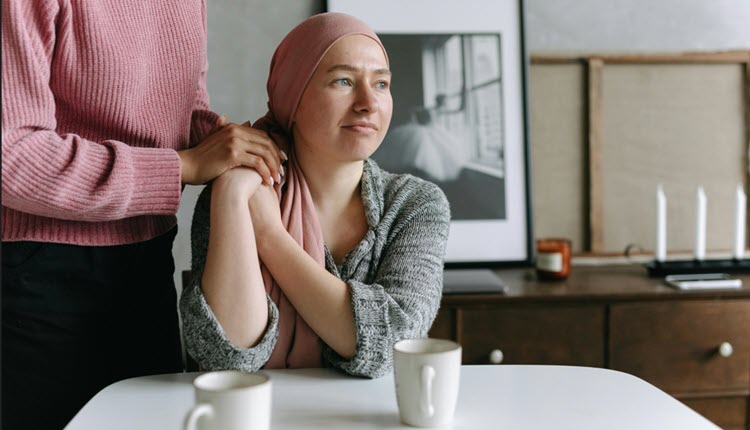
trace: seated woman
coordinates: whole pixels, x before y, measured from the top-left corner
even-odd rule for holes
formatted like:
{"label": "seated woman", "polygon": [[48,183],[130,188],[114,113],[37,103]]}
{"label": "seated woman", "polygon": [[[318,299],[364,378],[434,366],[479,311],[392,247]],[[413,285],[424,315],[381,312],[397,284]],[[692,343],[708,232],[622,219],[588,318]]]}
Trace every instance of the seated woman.
{"label": "seated woman", "polygon": [[[328,13],[309,18],[289,33],[274,53],[268,82],[269,112],[253,126],[266,131],[284,152],[266,155],[256,169],[236,168],[225,173],[202,193],[195,210],[192,230],[193,280],[181,297],[187,352],[205,369],[237,369],[253,371],[263,368],[336,367],[356,376],[380,377],[392,368],[392,345],[400,339],[426,336],[437,312],[441,298],[443,261],[448,235],[450,215],[447,199],[437,186],[412,176],[386,173],[368,158],[381,144],[391,120],[392,100],[389,87],[391,78],[386,53],[377,36],[364,23],[346,14]],[[289,153],[284,176],[273,178],[267,165]]]}

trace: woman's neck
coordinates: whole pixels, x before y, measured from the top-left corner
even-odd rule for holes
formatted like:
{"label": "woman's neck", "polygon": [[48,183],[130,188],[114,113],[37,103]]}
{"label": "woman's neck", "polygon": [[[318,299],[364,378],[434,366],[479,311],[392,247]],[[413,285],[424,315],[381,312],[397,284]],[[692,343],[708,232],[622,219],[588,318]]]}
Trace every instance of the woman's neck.
{"label": "woman's neck", "polygon": [[337,161],[323,160],[316,157],[311,152],[304,151],[295,151],[295,155],[303,172],[317,210],[322,214],[327,214],[340,212],[354,201],[358,201],[361,197],[360,185],[365,161],[359,161],[344,163]]}

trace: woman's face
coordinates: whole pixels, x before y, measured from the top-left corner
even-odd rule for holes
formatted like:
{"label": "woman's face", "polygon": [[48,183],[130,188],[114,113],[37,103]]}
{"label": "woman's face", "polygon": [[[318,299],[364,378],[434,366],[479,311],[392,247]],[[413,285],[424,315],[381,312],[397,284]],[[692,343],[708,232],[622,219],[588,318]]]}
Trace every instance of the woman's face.
{"label": "woman's face", "polygon": [[293,131],[296,151],[307,151],[334,161],[348,162],[362,160],[370,156],[378,147],[386,134],[392,115],[392,99],[390,91],[391,76],[383,51],[378,43],[364,35],[350,35],[339,40],[328,50],[315,71],[303,94],[294,119]]}

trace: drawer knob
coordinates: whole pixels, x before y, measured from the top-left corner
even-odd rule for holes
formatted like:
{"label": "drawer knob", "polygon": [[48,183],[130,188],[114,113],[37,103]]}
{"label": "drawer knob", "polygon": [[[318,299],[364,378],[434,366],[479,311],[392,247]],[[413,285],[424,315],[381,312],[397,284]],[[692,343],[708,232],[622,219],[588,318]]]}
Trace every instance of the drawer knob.
{"label": "drawer knob", "polygon": [[501,349],[495,349],[490,352],[489,359],[490,363],[495,364],[501,364],[504,358],[504,355]]}
{"label": "drawer knob", "polygon": [[725,357],[730,357],[733,353],[733,346],[728,342],[722,342],[719,347],[718,350],[720,356]]}

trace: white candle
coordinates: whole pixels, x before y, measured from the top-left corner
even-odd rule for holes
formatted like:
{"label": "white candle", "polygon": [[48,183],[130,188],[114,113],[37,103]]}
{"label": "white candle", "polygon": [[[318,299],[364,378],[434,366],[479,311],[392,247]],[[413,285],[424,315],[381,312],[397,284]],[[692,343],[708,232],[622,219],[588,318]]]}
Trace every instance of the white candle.
{"label": "white candle", "polygon": [[735,229],[734,251],[733,255],[735,259],[740,259],[744,258],[745,246],[746,210],[746,195],[741,184],[738,184],[736,191]]}
{"label": "white candle", "polygon": [[696,222],[695,257],[698,260],[705,260],[706,235],[706,207],[707,203],[706,195],[702,187],[699,187],[697,193]]}
{"label": "white candle", "polygon": [[661,184],[659,184],[657,190],[657,226],[656,249],[656,261],[663,262],[666,258],[666,198]]}

